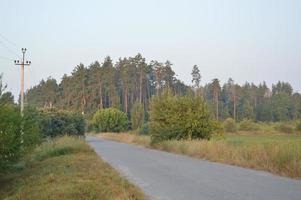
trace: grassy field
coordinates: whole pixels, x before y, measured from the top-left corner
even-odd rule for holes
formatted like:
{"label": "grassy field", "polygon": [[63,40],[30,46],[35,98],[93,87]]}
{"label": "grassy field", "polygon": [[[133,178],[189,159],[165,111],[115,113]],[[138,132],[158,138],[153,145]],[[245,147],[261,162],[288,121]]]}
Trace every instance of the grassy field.
{"label": "grassy field", "polygon": [[262,135],[242,134],[226,134],[225,137],[215,137],[209,141],[196,140],[188,141],[166,141],[153,145],[150,144],[150,137],[129,134],[125,133],[121,134],[110,133],[98,134],[97,136],[117,141],[135,144],[166,151],[198,158],[206,159],[212,161],[267,171],[276,174],[296,178],[301,178],[301,135],[295,135],[279,134],[277,135]]}
{"label": "grassy field", "polygon": [[51,199],[55,200],[60,199],[81,199],[90,200],[94,199],[109,200],[113,199],[120,200],[131,199],[135,200],[142,199],[146,199],[139,189],[132,185],[124,178],[120,177],[118,173],[107,164],[101,160],[91,148],[87,145],[83,139],[79,139],[68,137],[63,137],[49,142],[45,142],[39,147],[22,162],[16,168],[14,172],[0,176],[0,199]]}

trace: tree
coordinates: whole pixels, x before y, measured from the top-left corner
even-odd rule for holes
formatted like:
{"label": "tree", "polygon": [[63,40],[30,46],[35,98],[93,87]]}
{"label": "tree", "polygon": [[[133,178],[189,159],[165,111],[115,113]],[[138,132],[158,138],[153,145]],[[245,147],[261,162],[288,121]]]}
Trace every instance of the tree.
{"label": "tree", "polygon": [[164,70],[163,72],[164,68],[162,65],[163,64],[156,61],[152,61],[151,64],[154,70],[155,78],[155,86],[157,95],[159,95],[161,90],[163,86]]}
{"label": "tree", "polygon": [[200,86],[201,76],[200,71],[197,65],[194,65],[191,73],[192,77],[192,83],[195,90],[198,91]]}
{"label": "tree", "polygon": [[214,103],[216,107],[216,118],[218,121],[219,117],[219,95],[220,91],[221,87],[220,89],[220,84],[218,79],[213,79],[212,82],[213,98]]}
{"label": "tree", "polygon": [[133,105],[131,112],[131,118],[132,128],[133,130],[140,129],[142,126],[144,122],[144,111],[143,104],[139,103],[140,102],[135,102]]}
{"label": "tree", "polygon": [[212,133],[216,127],[214,122],[210,119],[210,115],[207,109],[206,105],[201,97],[189,96],[175,96],[168,92],[165,91],[162,95],[156,96],[152,98],[150,105],[150,130],[152,142],[159,142],[163,140],[179,139],[210,139]]}
{"label": "tree", "polygon": [[3,81],[3,74],[0,74],[0,97],[2,95],[7,87],[7,86],[5,83],[4,85],[2,79]]}
{"label": "tree", "polygon": [[[221,87],[218,79],[214,79],[214,81],[200,86],[201,75],[197,66],[194,66],[192,70],[192,86],[187,85],[177,78],[172,68],[172,64],[169,60],[163,63],[154,60],[147,64],[141,54],[138,54],[133,57],[127,57],[120,59],[114,64],[110,57],[106,57],[102,63],[95,61],[86,67],[79,63],[70,75],[64,75],[60,83],[50,77],[26,91],[26,99],[29,105],[40,107],[53,107],[75,111],[83,111],[89,115],[99,109],[111,107],[121,108],[130,118],[132,108],[136,101],[143,104],[145,117],[147,121],[148,117],[149,100],[155,95],[159,95],[166,90],[170,90],[175,95],[184,96],[194,92],[192,90],[202,91],[202,95],[212,115],[221,120],[231,117],[237,121],[239,121],[246,117],[259,121],[268,121],[291,120],[301,118],[301,97],[300,93],[293,93],[293,88],[289,83],[279,82],[273,85],[271,89],[264,82],[257,85],[253,83],[247,83],[240,85],[230,79],[225,83]],[[1,86],[2,102],[13,103],[13,96],[9,92],[5,93],[6,86],[1,82]]]}
{"label": "tree", "polygon": [[237,93],[237,89],[233,79],[231,78],[229,78],[227,83],[227,87],[226,85],[230,98],[231,96],[231,99],[233,107],[232,116],[234,121],[236,121],[236,109]]}
{"label": "tree", "polygon": [[93,116],[92,122],[95,131],[108,132],[120,132],[128,130],[128,119],[126,113],[123,112],[115,108],[108,108],[106,109],[101,109],[96,112]]}

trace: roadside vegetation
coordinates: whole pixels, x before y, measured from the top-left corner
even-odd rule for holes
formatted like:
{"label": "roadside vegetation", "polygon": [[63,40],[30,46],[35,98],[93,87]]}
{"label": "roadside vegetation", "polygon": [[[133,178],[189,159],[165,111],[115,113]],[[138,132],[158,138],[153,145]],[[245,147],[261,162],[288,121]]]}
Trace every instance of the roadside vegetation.
{"label": "roadside vegetation", "polygon": [[[22,117],[19,112],[19,105],[15,103],[11,93],[5,91],[6,86],[2,84],[2,74],[0,78],[0,175],[16,171],[21,176],[15,175],[18,185],[13,180],[7,187],[18,192],[22,192],[25,186],[20,177],[34,177],[32,169],[41,170],[41,180],[50,175],[42,170],[43,162],[48,162],[49,171],[53,172],[52,176],[56,177],[55,170],[59,172],[67,168],[54,168],[65,162],[62,158],[70,159],[75,164],[83,167],[69,176],[77,178],[62,181],[62,188],[69,187],[81,180],[84,182],[81,188],[70,191],[91,194],[93,199],[93,192],[83,185],[94,187],[94,182],[87,181],[80,170],[88,170],[86,163],[93,163],[91,151],[86,151],[82,144],[75,146],[71,144],[65,148],[52,148],[52,144],[61,144],[60,140],[54,138],[66,135],[78,137],[82,137],[86,130],[93,132],[110,132],[100,135],[106,138],[204,159],[235,165],[268,171],[277,174],[290,177],[301,178],[301,94],[294,91],[289,83],[279,81],[269,89],[264,82],[258,85],[247,82],[243,85],[238,85],[231,78],[221,86],[219,79],[215,78],[210,82],[201,86],[201,74],[199,68],[195,65],[192,70],[192,85],[186,85],[177,78],[170,62],[161,63],[157,61],[148,62],[139,54],[134,57],[123,58],[114,64],[110,57],[106,57],[103,63],[96,62],[87,67],[82,64],[76,66],[71,75],[64,75],[59,84],[55,79],[49,78],[28,90],[25,95],[28,105]],[[127,191],[121,188],[124,195],[110,196],[110,192],[104,194],[104,198],[122,199],[126,197]],[[35,157],[27,162],[28,155]],[[104,179],[100,179],[108,184],[114,184]],[[37,183],[41,184],[40,177],[37,177]],[[43,189],[40,185],[40,192],[43,196]],[[23,160],[25,164],[23,168],[20,164]],[[89,169],[88,178],[93,173]],[[121,133],[129,130],[131,134]],[[50,152],[43,153],[47,147]],[[43,142],[42,147],[35,148]],[[49,154],[54,157],[48,158]],[[110,191],[113,187],[105,190]]]}
{"label": "roadside vegetation", "polygon": [[284,134],[274,135],[252,135],[251,133],[247,134],[226,134],[222,137],[218,136],[213,136],[212,140],[170,140],[162,141],[152,145],[150,136],[140,135],[125,133],[115,134],[117,133],[102,133],[97,136],[104,138],[127,143],[139,145],[150,148],[153,148],[174,153],[186,155],[197,158],[199,158],[222,163],[267,171],[276,174],[296,178],[301,178],[301,135],[288,135]]}
{"label": "roadside vegetation", "polygon": [[0,74],[0,199],[73,199],[130,200],[146,199],[142,193],[136,187],[132,185],[107,164],[100,159],[84,140],[85,127],[86,125],[83,115],[75,111],[70,111],[53,108],[42,108],[26,107],[22,116],[20,113],[20,108],[14,102],[13,97],[10,92],[5,92],[6,86],[2,84],[2,77]]}
{"label": "roadside vegetation", "polygon": [[137,188],[129,183],[126,179],[122,177],[106,163],[101,160],[96,154],[85,142],[82,138],[66,136],[44,142],[27,155],[20,161],[15,166],[14,170],[0,176],[0,199],[86,199],[94,199],[109,200],[113,199],[120,200],[135,200],[147,198]]}
{"label": "roadside vegetation", "polygon": [[[210,114],[207,107],[202,98],[194,94],[183,96],[177,96],[165,91],[151,99],[149,109],[149,117],[148,122],[133,130],[129,134],[123,133],[107,133],[101,134],[101,137],[118,141],[136,144],[147,147],[209,160],[234,165],[268,171],[280,175],[297,178],[301,178],[301,134],[299,130],[300,122],[296,121],[284,122],[256,123],[249,119],[245,119],[238,122],[231,118],[228,118],[222,122],[213,118]],[[117,119],[111,119],[113,122]]]}

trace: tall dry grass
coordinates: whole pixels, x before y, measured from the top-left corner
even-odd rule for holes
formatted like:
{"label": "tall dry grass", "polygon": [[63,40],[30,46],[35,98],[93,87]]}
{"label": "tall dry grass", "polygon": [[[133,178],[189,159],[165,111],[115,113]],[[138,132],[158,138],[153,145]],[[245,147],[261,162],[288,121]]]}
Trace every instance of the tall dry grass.
{"label": "tall dry grass", "polygon": [[165,151],[186,155],[197,158],[205,159],[207,160],[256,169],[263,170],[276,174],[296,178],[301,178],[301,147],[300,142],[296,142],[289,140],[274,140],[260,141],[260,137],[255,138],[252,142],[233,143],[226,140],[212,140],[208,141],[202,140],[198,140],[186,141],[188,140],[178,141],[172,140],[155,144],[151,146],[150,141],[150,137],[146,136],[132,135],[124,133],[122,134],[107,133],[99,135],[101,137],[117,141],[140,145]]}

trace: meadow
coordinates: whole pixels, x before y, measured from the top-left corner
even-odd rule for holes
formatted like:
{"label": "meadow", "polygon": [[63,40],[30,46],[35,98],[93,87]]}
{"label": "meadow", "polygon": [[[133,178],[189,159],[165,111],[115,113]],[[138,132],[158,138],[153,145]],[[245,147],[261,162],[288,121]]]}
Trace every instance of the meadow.
{"label": "meadow", "polygon": [[109,165],[101,160],[96,154],[86,143],[82,138],[66,136],[44,142],[31,153],[14,166],[14,170],[0,176],[0,199],[51,199],[55,200],[60,199],[79,199],[92,200],[96,199],[109,200],[113,199],[120,200],[131,200],[146,199],[142,192],[122,177]]}
{"label": "meadow", "polygon": [[123,133],[118,134],[114,133],[106,133],[96,134],[100,137],[117,141],[140,145],[146,147],[189,156],[212,161],[254,169],[267,171],[278,175],[301,179],[301,134],[284,134],[280,133],[274,134],[265,134],[254,132],[255,133],[243,131],[242,132],[230,133],[226,133],[222,136],[215,136],[210,140],[173,140],[163,141],[155,144],[151,144],[150,136],[144,136],[135,134]]}

